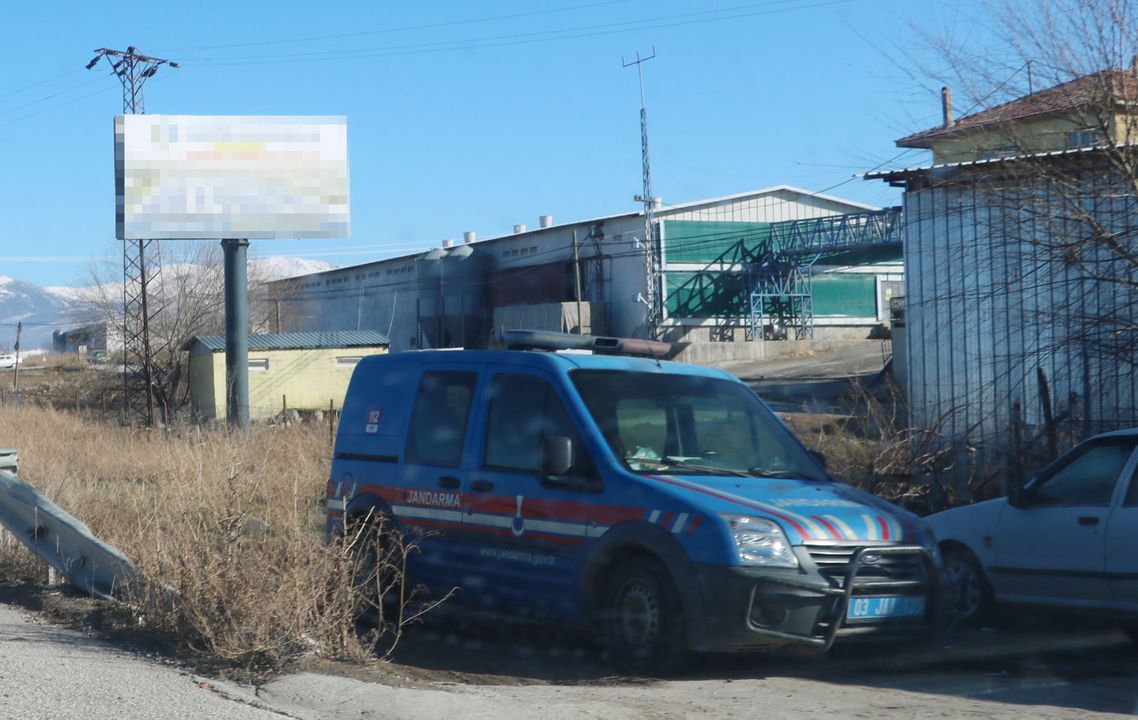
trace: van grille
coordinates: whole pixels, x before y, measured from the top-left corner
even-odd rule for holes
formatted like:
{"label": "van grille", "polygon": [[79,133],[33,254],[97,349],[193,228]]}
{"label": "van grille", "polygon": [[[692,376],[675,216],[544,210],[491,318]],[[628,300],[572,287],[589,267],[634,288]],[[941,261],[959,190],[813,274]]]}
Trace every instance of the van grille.
{"label": "van grille", "polygon": [[[875,562],[869,563],[863,562],[857,574],[857,586],[870,585],[879,582],[903,582],[907,581],[920,583],[926,581],[926,568],[921,554],[917,552],[908,553],[881,554]],[[855,554],[861,547],[890,547],[889,544],[855,543],[837,543],[817,544],[807,543],[805,547],[821,573],[832,581],[839,587],[843,587]]]}

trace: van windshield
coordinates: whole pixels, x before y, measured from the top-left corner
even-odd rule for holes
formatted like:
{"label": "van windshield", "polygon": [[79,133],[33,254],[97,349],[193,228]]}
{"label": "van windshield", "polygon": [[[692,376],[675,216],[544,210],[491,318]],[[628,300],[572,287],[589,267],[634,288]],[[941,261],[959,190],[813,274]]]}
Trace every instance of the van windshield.
{"label": "van windshield", "polygon": [[749,389],[738,383],[722,379],[676,374],[656,374],[619,371],[577,370],[570,376],[588,410],[614,453],[634,472],[658,474],[701,474],[755,477],[785,477],[828,480],[824,470]]}

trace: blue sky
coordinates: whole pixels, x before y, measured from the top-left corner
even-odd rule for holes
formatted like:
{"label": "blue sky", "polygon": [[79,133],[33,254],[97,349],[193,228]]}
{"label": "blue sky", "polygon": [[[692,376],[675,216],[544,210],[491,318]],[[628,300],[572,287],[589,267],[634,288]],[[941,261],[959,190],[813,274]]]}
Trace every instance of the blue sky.
{"label": "blue sky", "polygon": [[370,2],[222,2],[204,1],[149,5],[11,3],[0,12],[0,59],[8,70],[0,86],[0,140],[6,168],[0,176],[0,274],[47,285],[86,284],[92,258],[122,255],[114,235],[113,116],[121,110],[121,87],[105,62],[86,72],[95,48],[136,46],[140,52],[181,62],[181,69],[164,69],[144,87],[148,113],[340,115],[348,116],[353,232],[347,240],[254,240],[253,254],[302,256],[344,265],[425,249],[474,229],[482,239],[510,232],[515,222],[536,226],[539,213],[563,222],[632,210],[641,184],[638,76],[620,62],[655,49],[656,58],[644,65],[655,194],[673,204],[784,183],[884,206],[900,200],[896,189],[852,177],[873,167],[924,164],[922,150],[900,154],[892,140],[939,122],[939,82],[923,75],[897,49],[912,39],[912,26],[969,25],[953,4],[894,0],[577,0],[406,3]]}

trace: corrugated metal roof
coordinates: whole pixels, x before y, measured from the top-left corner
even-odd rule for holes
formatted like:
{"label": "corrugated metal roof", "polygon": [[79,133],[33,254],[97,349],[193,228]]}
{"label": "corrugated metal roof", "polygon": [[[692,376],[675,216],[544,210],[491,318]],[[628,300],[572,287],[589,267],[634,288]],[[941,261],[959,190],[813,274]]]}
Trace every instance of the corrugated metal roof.
{"label": "corrugated metal roof", "polygon": [[1085,155],[1102,154],[1105,150],[1129,147],[1126,143],[1112,146],[1099,146],[1075,148],[1009,156],[914,167],[868,172],[862,177],[867,180],[889,180],[898,179],[918,174],[944,172],[959,169],[1013,164],[1028,161]]}
{"label": "corrugated metal roof", "polygon": [[[345,348],[390,345],[389,337],[377,331],[330,331],[328,332],[310,332],[250,334],[248,338],[248,346],[250,350],[280,350]],[[220,335],[203,335],[192,338],[183,345],[183,349],[191,349],[195,344],[199,344],[211,352],[225,351],[225,337]]]}
{"label": "corrugated metal roof", "polygon": [[[711,206],[784,192],[848,206],[859,210],[878,211],[880,207],[808,190],[784,184],[759,189],[672,205],[664,204],[657,212],[658,219],[667,219],[669,215]],[[509,233],[479,240],[473,245],[480,246],[520,238],[532,239],[536,237],[557,232],[561,233],[574,226],[589,226],[618,219],[643,216],[642,209],[630,212],[596,217],[556,224],[546,228],[532,228],[522,233]],[[439,248],[435,245],[421,251],[324,271],[275,281],[273,283],[294,283],[322,277],[338,277],[360,272],[362,268],[394,261],[407,261],[416,259]]]}

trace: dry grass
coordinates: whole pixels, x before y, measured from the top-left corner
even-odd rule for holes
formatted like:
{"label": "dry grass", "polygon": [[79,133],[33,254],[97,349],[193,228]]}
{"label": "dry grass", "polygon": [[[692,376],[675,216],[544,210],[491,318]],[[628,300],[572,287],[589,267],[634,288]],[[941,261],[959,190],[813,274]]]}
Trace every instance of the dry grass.
{"label": "dry grass", "polygon": [[143,587],[133,589],[130,599],[138,614],[135,620],[173,639],[180,647],[235,666],[258,671],[277,669],[294,657],[314,653],[324,657],[359,658],[369,657],[376,637],[362,639],[354,629],[362,600],[351,591],[355,574],[347,543],[324,543],[324,497],[331,456],[326,428],[302,424],[285,427],[255,427],[248,436],[195,428],[138,430],[80,420],[71,414],[36,408],[0,408],[0,444],[20,449],[20,475],[133,560],[146,579]]}

